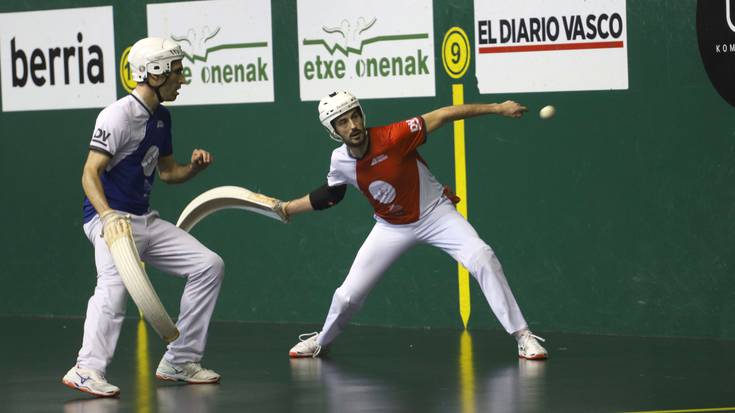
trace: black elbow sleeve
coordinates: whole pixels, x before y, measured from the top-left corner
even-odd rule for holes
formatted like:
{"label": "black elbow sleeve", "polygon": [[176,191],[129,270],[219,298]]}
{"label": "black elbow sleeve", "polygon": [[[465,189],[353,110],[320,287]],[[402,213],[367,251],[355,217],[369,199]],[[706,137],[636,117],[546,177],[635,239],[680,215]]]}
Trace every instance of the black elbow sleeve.
{"label": "black elbow sleeve", "polygon": [[310,193],[309,198],[311,205],[314,210],[321,210],[329,208],[340,202],[344,197],[346,190],[346,184],[331,187],[326,184],[324,184]]}

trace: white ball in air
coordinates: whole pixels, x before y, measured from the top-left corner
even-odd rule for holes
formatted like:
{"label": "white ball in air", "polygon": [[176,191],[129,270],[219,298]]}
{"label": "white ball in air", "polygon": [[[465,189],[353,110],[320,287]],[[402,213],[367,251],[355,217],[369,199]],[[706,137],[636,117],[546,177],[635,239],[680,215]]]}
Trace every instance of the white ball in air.
{"label": "white ball in air", "polygon": [[539,115],[541,119],[548,119],[552,118],[555,114],[555,107],[551,105],[546,105],[548,106],[544,106],[539,112]]}

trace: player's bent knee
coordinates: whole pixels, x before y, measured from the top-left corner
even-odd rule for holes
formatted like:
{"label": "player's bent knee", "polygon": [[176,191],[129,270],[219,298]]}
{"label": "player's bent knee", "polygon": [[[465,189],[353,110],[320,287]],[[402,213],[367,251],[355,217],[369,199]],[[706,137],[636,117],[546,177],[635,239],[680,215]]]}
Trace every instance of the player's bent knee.
{"label": "player's bent knee", "polygon": [[334,300],[338,307],[339,311],[344,311],[350,309],[359,309],[361,305],[361,300],[356,300],[353,294],[352,294],[341,287],[335,291]]}
{"label": "player's bent knee", "polygon": [[205,279],[209,282],[213,281],[219,283],[221,283],[224,276],[224,271],[225,265],[223,259],[218,254],[208,251],[198,258],[196,267],[192,268],[192,272],[188,276],[189,279]]}
{"label": "player's bent knee", "polygon": [[481,272],[483,268],[490,268],[494,272],[502,271],[499,261],[492,248],[487,245],[484,245],[474,252],[470,257],[466,266],[470,273],[476,277]]}
{"label": "player's bent knee", "polygon": [[205,264],[208,270],[208,272],[220,282],[221,282],[224,276],[224,272],[225,268],[224,260],[217,254],[211,251],[207,256],[205,260]]}

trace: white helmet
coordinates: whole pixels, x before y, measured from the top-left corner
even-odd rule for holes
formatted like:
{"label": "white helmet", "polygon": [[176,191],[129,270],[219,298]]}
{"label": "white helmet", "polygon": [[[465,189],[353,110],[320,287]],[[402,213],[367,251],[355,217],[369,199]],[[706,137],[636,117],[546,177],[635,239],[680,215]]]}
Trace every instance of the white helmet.
{"label": "white helmet", "polygon": [[364,112],[357,98],[345,91],[336,91],[322,98],[319,103],[318,108],[320,121],[327,130],[331,138],[336,141],[343,142],[332,125],[332,121],[349,111],[355,108],[359,108],[364,122],[365,118]]}
{"label": "white helmet", "polygon": [[153,37],[149,37],[137,41],[132,47],[128,55],[128,60],[133,80],[137,82],[143,82],[149,74],[161,75],[170,72],[172,62],[184,59],[184,55],[180,46],[172,40]]}

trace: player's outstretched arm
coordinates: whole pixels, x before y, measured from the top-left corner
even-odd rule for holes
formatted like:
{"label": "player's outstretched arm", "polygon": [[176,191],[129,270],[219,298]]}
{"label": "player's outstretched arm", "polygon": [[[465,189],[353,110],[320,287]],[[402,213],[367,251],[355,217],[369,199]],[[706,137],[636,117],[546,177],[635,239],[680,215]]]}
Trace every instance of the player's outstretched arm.
{"label": "player's outstretched arm", "polygon": [[162,181],[170,184],[181,183],[187,181],[192,178],[201,171],[207,168],[213,161],[213,156],[205,150],[201,149],[195,149],[192,153],[191,162],[185,165],[179,164],[175,160],[173,155],[169,155],[160,157],[158,163],[159,175]]}
{"label": "player's outstretched arm", "polygon": [[508,117],[519,118],[527,111],[526,107],[521,105],[516,102],[508,100],[502,103],[472,104],[467,104],[443,107],[422,115],[425,122],[427,132],[430,133],[449,122],[483,115],[494,114]]}

